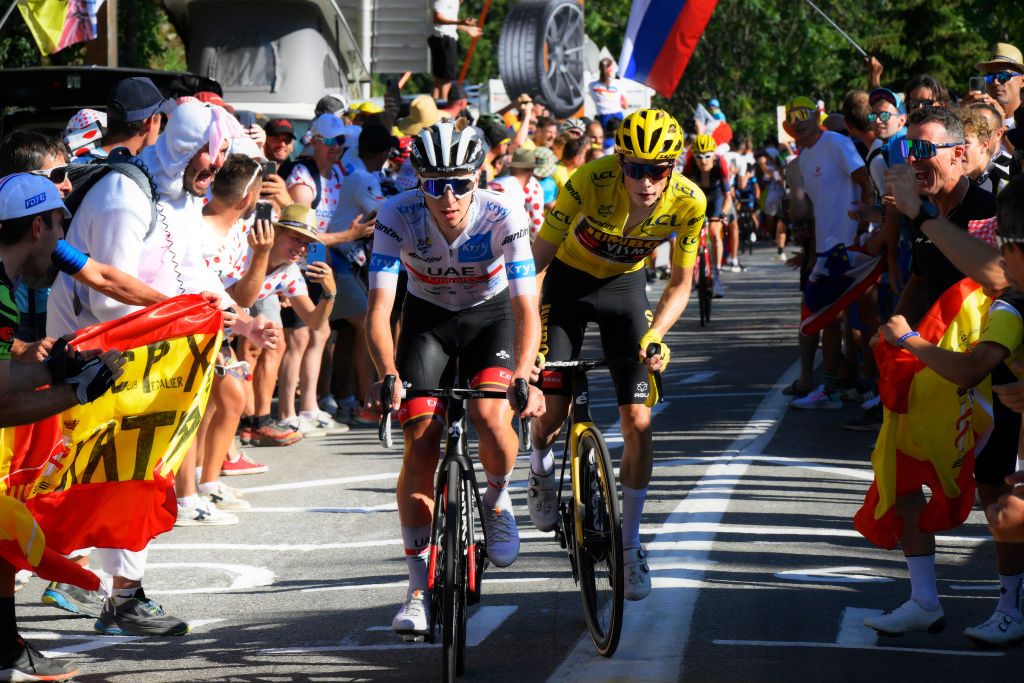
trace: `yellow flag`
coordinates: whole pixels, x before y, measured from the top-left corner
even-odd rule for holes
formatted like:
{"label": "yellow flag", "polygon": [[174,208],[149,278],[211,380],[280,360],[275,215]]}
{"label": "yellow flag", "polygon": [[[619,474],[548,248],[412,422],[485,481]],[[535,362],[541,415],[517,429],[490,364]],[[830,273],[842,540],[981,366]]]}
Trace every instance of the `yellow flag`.
{"label": "yellow flag", "polygon": [[68,8],[69,0],[18,0],[18,8],[31,33],[38,47],[43,55],[48,55],[56,52],[65,23]]}

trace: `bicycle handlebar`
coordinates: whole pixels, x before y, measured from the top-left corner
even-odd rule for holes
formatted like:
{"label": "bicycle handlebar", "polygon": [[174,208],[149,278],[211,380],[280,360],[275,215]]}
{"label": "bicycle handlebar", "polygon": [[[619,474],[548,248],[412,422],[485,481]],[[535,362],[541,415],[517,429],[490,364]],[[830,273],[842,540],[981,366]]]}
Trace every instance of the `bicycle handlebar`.
{"label": "bicycle handlebar", "polygon": [[[662,379],[662,373],[659,371],[652,373],[656,389],[658,393],[658,402],[664,401],[664,395]],[[646,355],[648,359],[656,355],[660,355],[662,351],[662,344],[651,342],[646,349]]]}
{"label": "bicycle handlebar", "polygon": [[381,416],[378,427],[378,437],[381,444],[384,448],[390,449],[393,444],[391,433],[391,406],[394,394],[395,384],[398,377],[389,374],[385,376],[381,389]]}
{"label": "bicycle handlebar", "polygon": [[[597,368],[615,365],[630,364],[640,362],[636,359],[580,359],[564,361],[545,361],[544,369],[577,369],[587,372]],[[662,378],[662,372],[653,372],[654,381],[659,394],[659,402],[664,401],[664,396]],[[661,353],[661,344],[650,343],[645,351],[648,358]]]}

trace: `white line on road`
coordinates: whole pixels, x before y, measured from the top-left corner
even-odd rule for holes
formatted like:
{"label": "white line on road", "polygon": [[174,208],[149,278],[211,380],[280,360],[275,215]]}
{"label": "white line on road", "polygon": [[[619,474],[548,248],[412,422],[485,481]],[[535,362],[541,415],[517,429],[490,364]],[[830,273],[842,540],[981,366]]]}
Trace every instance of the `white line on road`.
{"label": "white line on road", "polygon": [[775,577],[782,579],[800,582],[827,583],[856,583],[889,582],[894,580],[890,578],[861,573],[872,571],[868,568],[852,566],[802,570],[791,570],[774,573]]}
{"label": "white line on road", "polygon": [[[379,588],[405,587],[409,585],[407,580],[403,580],[394,582],[363,584],[349,584],[300,589],[300,592],[326,592],[337,591],[360,590]],[[490,587],[503,584],[530,583],[536,583],[548,581],[549,577],[522,577],[518,578],[489,578],[484,581],[484,585]]]}
{"label": "white line on road", "polygon": [[183,589],[155,590],[149,590],[148,594],[159,595],[186,595],[204,593],[221,593],[237,590],[268,586],[274,583],[275,574],[267,568],[241,564],[183,562],[173,563],[148,563],[147,569],[176,568],[186,567],[191,568],[200,568],[231,573],[236,575],[229,586],[211,587],[191,587]]}
{"label": "white line on road", "polygon": [[390,512],[397,511],[397,503],[389,503],[375,506],[363,507],[289,507],[285,506],[279,507],[268,506],[262,507],[252,507],[243,512],[252,513],[348,513],[365,514],[381,512]]}
{"label": "white line on road", "polygon": [[779,379],[771,392],[763,399],[741,434],[724,452],[721,461],[711,465],[690,494],[713,488],[715,496],[688,495],[668,517],[664,530],[658,532],[649,547],[658,546],[649,558],[655,594],[641,602],[629,604],[624,613],[622,634],[615,659],[596,657],[590,635],[584,634],[568,657],[549,679],[553,683],[571,680],[593,683],[602,681],[641,680],[648,682],[674,682],[679,680],[691,623],[699,589],[693,589],[702,579],[714,539],[714,532],[705,540],[679,548],[677,526],[698,518],[713,528],[719,524],[728,506],[734,485],[742,478],[750,463],[742,458],[749,453],[760,453],[772,438],[786,412],[789,400],[781,391],[797,376],[799,364],[795,362]]}
{"label": "white line on road", "polygon": [[399,472],[394,472],[326,479],[319,479],[245,488],[238,488],[237,490],[247,494],[252,493],[273,491],[290,490],[305,488],[343,485],[345,484],[397,479]]}
{"label": "white line on road", "polygon": [[715,645],[724,645],[777,648],[782,647],[830,649],[870,650],[874,652],[883,652],[904,654],[909,653],[985,657],[998,657],[1003,656],[1005,652],[1000,652],[969,650],[946,650],[938,649],[898,647],[805,641],[771,641],[749,640],[712,640]]}
{"label": "white line on road", "polygon": [[884,614],[881,610],[846,607],[843,611],[840,622],[840,627],[835,642],[840,645],[863,646],[872,646],[877,645],[878,633],[864,624],[865,618]]}

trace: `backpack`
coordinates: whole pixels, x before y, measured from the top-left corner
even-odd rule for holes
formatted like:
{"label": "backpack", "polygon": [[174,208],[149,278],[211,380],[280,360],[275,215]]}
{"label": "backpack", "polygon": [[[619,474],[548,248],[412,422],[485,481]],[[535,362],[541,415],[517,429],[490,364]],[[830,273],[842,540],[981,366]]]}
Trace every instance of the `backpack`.
{"label": "backpack", "polygon": [[150,204],[151,217],[144,239],[148,239],[157,227],[157,210],[152,181],[148,174],[140,166],[133,162],[134,158],[126,148],[115,148],[106,159],[98,159],[82,164],[74,164],[68,167],[68,177],[72,184],[72,190],[64,201],[66,207],[73,217],[90,190],[104,177],[110,172],[118,172],[133,180],[143,192]]}
{"label": "backpack", "polygon": [[283,162],[280,166],[277,173],[282,179],[286,180],[297,166],[301,165],[305,167],[314,180],[315,186],[315,196],[311,206],[315,211],[321,201],[322,193],[322,183],[320,171],[315,161],[312,157],[300,157],[296,159]]}

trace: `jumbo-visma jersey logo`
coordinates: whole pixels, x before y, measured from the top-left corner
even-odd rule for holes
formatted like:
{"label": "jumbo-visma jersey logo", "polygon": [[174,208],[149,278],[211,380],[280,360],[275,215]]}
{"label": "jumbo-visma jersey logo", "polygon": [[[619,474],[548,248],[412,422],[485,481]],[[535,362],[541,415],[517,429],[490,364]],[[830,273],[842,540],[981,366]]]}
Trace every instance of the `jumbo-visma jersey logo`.
{"label": "jumbo-visma jersey logo", "polygon": [[585,220],[581,220],[574,232],[577,241],[588,251],[606,260],[626,264],[634,264],[650,255],[665,238],[645,239],[626,237],[601,231],[588,224]]}

